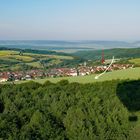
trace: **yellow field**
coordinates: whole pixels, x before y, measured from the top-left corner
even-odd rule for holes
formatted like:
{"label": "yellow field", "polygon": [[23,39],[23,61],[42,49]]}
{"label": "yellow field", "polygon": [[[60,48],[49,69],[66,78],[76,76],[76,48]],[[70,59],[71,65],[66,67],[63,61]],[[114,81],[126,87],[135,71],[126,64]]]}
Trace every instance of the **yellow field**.
{"label": "yellow field", "polygon": [[0,51],[0,57],[6,56],[10,56],[14,54],[18,54],[20,52],[14,51]]}
{"label": "yellow field", "polygon": [[34,60],[35,59],[29,56],[23,56],[17,55],[20,53],[17,51],[0,51],[0,58],[5,59],[14,59],[22,61],[27,62]]}

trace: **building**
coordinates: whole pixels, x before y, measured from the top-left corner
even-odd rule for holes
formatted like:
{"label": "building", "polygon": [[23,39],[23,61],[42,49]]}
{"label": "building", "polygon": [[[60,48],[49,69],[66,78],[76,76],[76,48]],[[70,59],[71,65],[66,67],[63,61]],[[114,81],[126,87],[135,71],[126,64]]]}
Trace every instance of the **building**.
{"label": "building", "polygon": [[9,77],[5,75],[6,76],[1,76],[0,78],[0,82],[7,82],[9,78]]}

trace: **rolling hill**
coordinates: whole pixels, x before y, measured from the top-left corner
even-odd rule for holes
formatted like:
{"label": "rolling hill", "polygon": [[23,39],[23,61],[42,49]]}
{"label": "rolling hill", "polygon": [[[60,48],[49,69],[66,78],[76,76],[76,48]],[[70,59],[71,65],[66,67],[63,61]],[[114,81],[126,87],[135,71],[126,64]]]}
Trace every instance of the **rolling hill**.
{"label": "rolling hill", "polygon": [[39,69],[37,68],[43,69],[47,67],[52,67],[57,65],[63,63],[63,61],[73,61],[74,57],[70,55],[63,53],[62,53],[51,51],[34,50],[28,49],[23,50],[19,49],[18,49],[0,48],[0,71],[11,71],[22,70]]}
{"label": "rolling hill", "polygon": [[103,49],[120,48],[133,48],[140,47],[140,45],[139,41],[135,42],[116,41],[112,41],[96,40],[70,40],[72,41],[63,40],[57,41],[59,40],[0,40],[0,47],[16,48],[21,49],[33,49],[37,50],[38,48],[42,50],[48,50],[52,51],[65,52],[69,53],[70,52],[74,52],[82,50],[92,50]]}

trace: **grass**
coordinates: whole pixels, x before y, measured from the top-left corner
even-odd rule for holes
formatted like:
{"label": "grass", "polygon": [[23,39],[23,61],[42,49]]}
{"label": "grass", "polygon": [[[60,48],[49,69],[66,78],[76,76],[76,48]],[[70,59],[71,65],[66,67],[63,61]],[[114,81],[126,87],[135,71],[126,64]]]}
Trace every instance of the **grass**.
{"label": "grass", "polygon": [[[64,80],[64,79],[69,81],[70,82],[88,83],[90,83],[110,80],[121,79],[140,79],[140,68],[134,68],[132,69],[120,70],[106,73],[106,74],[101,77],[97,80],[95,80],[95,78],[96,74],[85,76],[71,77],[67,77],[53,78],[49,78],[34,80],[36,82],[43,83],[48,80],[54,83],[56,83],[60,81],[60,80]],[[22,83],[26,81],[20,81],[16,83]]]}
{"label": "grass", "polygon": [[130,62],[136,64],[136,65],[140,65],[140,58],[135,58],[137,59],[133,59],[129,60]]}

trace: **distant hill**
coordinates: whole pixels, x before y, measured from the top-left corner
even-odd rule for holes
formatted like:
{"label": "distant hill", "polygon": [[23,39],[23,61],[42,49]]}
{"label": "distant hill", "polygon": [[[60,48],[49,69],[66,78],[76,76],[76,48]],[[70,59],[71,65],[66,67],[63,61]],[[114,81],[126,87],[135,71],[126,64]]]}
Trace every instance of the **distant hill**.
{"label": "distant hill", "polygon": [[74,51],[85,50],[102,49],[120,48],[133,48],[140,47],[140,41],[135,42],[131,42],[119,41],[111,41],[89,40],[69,41],[47,40],[14,40],[10,41],[6,40],[2,41],[1,39],[0,43],[0,47],[16,48],[25,49],[34,49],[39,50],[37,49],[44,50],[51,50],[65,52],[71,52],[72,50]]}
{"label": "distant hill", "polygon": [[[115,58],[139,58],[140,56],[140,48],[117,48],[113,49],[106,49],[104,50],[104,54],[105,58],[110,59],[108,58],[112,58],[112,56],[115,56]],[[92,60],[96,60],[101,58],[102,54],[102,50],[96,50],[92,51],[80,51],[72,54],[74,55],[85,59]]]}

